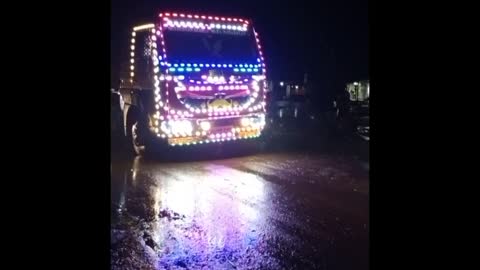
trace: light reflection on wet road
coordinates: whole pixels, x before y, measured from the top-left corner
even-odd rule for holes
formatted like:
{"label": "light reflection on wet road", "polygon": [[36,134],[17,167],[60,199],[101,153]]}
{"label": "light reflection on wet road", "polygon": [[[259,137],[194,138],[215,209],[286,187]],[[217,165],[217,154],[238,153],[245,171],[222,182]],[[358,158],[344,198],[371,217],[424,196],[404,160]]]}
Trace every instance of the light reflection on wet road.
{"label": "light reflection on wet road", "polygon": [[369,192],[368,165],[355,158],[337,155],[276,153],[218,160],[170,163],[159,161],[149,161],[137,158],[131,163],[112,162],[112,238],[111,257],[112,269],[368,269],[368,196]]}

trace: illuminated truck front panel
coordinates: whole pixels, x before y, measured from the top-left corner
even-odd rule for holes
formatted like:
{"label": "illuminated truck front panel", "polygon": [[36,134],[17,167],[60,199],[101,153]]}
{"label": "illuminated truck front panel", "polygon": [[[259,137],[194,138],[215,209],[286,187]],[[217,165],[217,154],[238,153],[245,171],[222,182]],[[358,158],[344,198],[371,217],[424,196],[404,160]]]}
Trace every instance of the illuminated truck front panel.
{"label": "illuminated truck front panel", "polygon": [[151,31],[153,68],[154,74],[155,110],[152,130],[160,137],[167,139],[170,145],[197,144],[258,137],[265,125],[265,111],[266,73],[264,60],[258,36],[249,21],[242,19],[174,13],[161,13],[159,17],[159,21]]}

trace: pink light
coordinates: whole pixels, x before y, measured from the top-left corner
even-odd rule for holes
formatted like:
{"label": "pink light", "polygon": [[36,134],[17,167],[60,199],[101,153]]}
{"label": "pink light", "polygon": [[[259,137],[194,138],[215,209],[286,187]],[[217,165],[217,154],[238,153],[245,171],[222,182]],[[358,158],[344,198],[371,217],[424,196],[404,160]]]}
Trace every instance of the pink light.
{"label": "pink light", "polygon": [[212,88],[213,87],[209,86],[208,85],[207,90],[212,90]]}
{"label": "pink light", "polygon": [[206,19],[206,16],[202,15],[204,16],[201,16],[202,19]]}
{"label": "pink light", "polygon": [[188,14],[190,15],[187,15],[188,18],[192,18],[192,15]]}
{"label": "pink light", "polygon": [[217,133],[215,136],[216,138],[220,138],[221,136],[221,134]]}
{"label": "pink light", "polygon": [[199,86],[195,86],[195,90],[197,91],[201,89],[200,88]]}
{"label": "pink light", "polygon": [[223,17],[220,19],[223,21],[225,21],[225,18]]}
{"label": "pink light", "polygon": [[189,88],[190,91],[193,91],[194,89],[193,85],[192,87],[191,85]]}
{"label": "pink light", "polygon": [[219,86],[218,90],[219,88],[219,90],[223,90],[223,86]]}
{"label": "pink light", "polygon": [[161,13],[160,12],[159,17],[163,17],[163,14]]}
{"label": "pink light", "polygon": [[224,134],[223,132],[221,135],[222,138],[225,138],[226,136],[225,132]]}
{"label": "pink light", "polygon": [[180,17],[185,17],[185,14],[180,14]]}
{"label": "pink light", "polygon": [[205,86],[202,86],[200,89],[203,91],[207,90],[206,89]]}
{"label": "pink light", "polygon": [[219,17],[214,17],[215,20],[219,20]]}
{"label": "pink light", "polygon": [[235,22],[239,20],[237,18],[233,18],[233,22],[234,20]]}
{"label": "pink light", "polygon": [[165,16],[170,16],[170,13],[165,13]]}
{"label": "pink light", "polygon": [[247,24],[250,23],[246,20],[244,21],[246,25]]}
{"label": "pink light", "polygon": [[237,19],[241,22],[243,22],[245,20],[241,19]]}
{"label": "pink light", "polygon": [[232,21],[232,19],[230,18],[228,18],[227,21]]}
{"label": "pink light", "polygon": [[209,18],[210,20],[214,18],[212,16],[208,16],[208,20]]}
{"label": "pink light", "polygon": [[171,115],[172,114],[175,114],[175,110],[171,109],[173,110],[170,110]]}
{"label": "pink light", "polygon": [[199,17],[199,15],[193,15],[195,16],[193,17],[198,19]]}

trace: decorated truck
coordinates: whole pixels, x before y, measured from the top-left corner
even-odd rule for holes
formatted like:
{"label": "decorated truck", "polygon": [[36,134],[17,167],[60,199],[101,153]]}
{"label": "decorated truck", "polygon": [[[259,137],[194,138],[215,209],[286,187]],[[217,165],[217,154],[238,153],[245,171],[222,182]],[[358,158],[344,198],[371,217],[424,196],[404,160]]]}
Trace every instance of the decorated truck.
{"label": "decorated truck", "polygon": [[155,22],[134,27],[130,39],[130,52],[128,78],[124,78],[115,92],[119,94],[123,118],[124,133],[135,152],[141,155],[154,145],[153,141],[161,142],[168,147],[174,146],[206,144],[260,137],[265,126],[266,98],[267,85],[265,61],[259,37],[250,20],[230,17],[164,12],[159,14]]}

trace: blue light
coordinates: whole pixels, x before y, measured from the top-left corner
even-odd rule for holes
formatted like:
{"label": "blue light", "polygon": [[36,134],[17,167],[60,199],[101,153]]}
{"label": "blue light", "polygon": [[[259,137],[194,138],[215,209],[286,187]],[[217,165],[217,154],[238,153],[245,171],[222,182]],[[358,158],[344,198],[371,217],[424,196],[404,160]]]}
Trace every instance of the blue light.
{"label": "blue light", "polygon": [[158,60],[162,60],[162,56],[157,57],[160,59]]}
{"label": "blue light", "polygon": [[238,68],[234,68],[234,72],[238,72],[240,70]]}
{"label": "blue light", "polygon": [[254,70],[254,72],[258,72],[258,69],[256,68],[252,70]]}
{"label": "blue light", "polygon": [[197,72],[201,70],[200,68],[195,68],[194,70]]}
{"label": "blue light", "polygon": [[191,72],[192,70],[192,68],[186,68],[187,73],[188,72]]}
{"label": "blue light", "polygon": [[197,64],[193,64],[194,67],[197,67]]}
{"label": "blue light", "polygon": [[170,71],[175,71],[176,69],[172,67],[173,68],[169,68]]}
{"label": "blue light", "polygon": [[245,68],[241,68],[240,70],[241,72],[245,72],[246,71]]}
{"label": "blue light", "polygon": [[231,68],[232,66],[232,64],[230,64],[227,66]]}
{"label": "blue light", "polygon": [[250,68],[247,69],[248,72],[252,72],[252,69]]}
{"label": "blue light", "polygon": [[174,67],[178,67],[178,64],[173,64]]}
{"label": "blue light", "polygon": [[254,66],[251,64],[248,66],[251,68]]}
{"label": "blue light", "polygon": [[186,65],[183,63],[181,63],[180,66],[182,66],[182,67]]}
{"label": "blue light", "polygon": [[183,72],[184,70],[184,68],[178,68],[179,73],[180,72]]}
{"label": "blue light", "polygon": [[243,67],[242,63],[241,65],[240,63],[239,67]]}
{"label": "blue light", "polygon": [[211,64],[212,67],[216,67],[216,65],[215,64]]}
{"label": "blue light", "polygon": [[187,66],[190,67],[192,65],[189,63],[187,63]]}
{"label": "blue light", "polygon": [[199,64],[200,67],[203,67],[203,64]]}
{"label": "blue light", "polygon": [[228,66],[226,64],[222,64],[224,65],[222,66],[226,68]]}
{"label": "blue light", "polygon": [[248,66],[248,64],[244,64],[244,67],[247,68]]}
{"label": "blue light", "polygon": [[257,62],[260,62],[260,58],[257,58]]}

